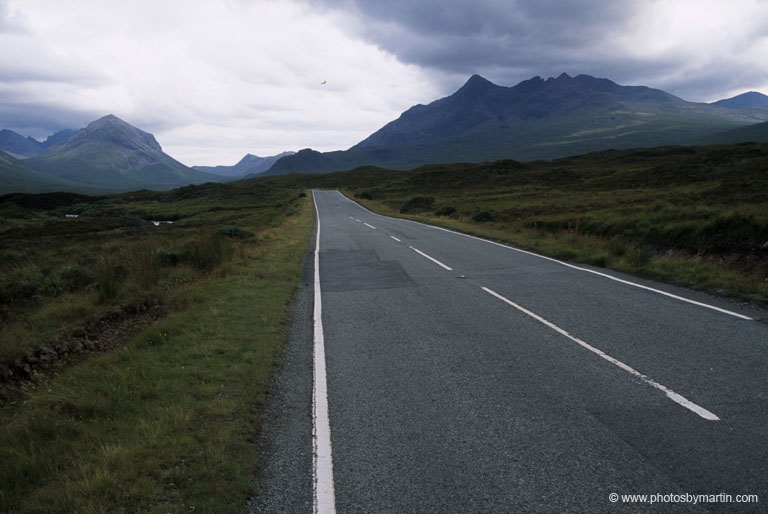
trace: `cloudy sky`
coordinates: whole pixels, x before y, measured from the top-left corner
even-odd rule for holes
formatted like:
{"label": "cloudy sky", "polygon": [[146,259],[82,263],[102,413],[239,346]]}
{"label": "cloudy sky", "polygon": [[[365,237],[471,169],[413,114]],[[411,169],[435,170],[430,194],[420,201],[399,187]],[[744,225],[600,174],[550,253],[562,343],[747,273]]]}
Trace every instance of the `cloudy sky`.
{"label": "cloudy sky", "polygon": [[621,84],[657,87],[690,101],[713,101],[754,89],[768,95],[768,0],[131,0],[0,0],[0,126],[40,139],[61,128],[79,128],[109,112],[155,135],[166,152],[188,165],[235,164],[246,152],[264,156],[309,147],[323,151],[349,148],[411,106],[451,94],[475,72],[500,85],[511,86],[530,77],[586,74],[609,78]]}

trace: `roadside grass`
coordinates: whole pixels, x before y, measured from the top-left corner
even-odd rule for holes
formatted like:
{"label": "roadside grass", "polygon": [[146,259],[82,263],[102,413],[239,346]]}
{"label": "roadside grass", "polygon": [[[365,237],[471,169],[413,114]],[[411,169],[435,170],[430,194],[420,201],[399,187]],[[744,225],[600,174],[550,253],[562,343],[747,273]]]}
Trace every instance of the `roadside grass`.
{"label": "roadside grass", "polygon": [[[310,198],[291,203],[295,189],[280,208],[273,206],[270,222],[242,224],[257,237],[258,243],[245,243],[233,250],[233,257],[186,286],[172,289],[166,300],[176,312],[144,330],[120,349],[90,358],[73,367],[59,370],[59,376],[49,379],[17,405],[0,409],[3,426],[0,436],[0,512],[101,512],[241,512],[246,499],[252,492],[252,479],[259,462],[254,442],[272,371],[277,362],[285,338],[284,327],[308,246],[314,215]],[[79,309],[86,310],[91,305],[82,299]]]}

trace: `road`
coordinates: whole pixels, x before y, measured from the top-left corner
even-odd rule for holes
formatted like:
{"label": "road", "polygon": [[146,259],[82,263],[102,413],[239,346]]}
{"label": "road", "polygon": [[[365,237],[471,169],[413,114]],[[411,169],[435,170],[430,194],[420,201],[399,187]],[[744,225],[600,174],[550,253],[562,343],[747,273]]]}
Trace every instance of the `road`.
{"label": "road", "polygon": [[[334,191],[316,191],[315,198],[319,224],[319,283],[313,286],[314,271],[308,262],[284,368],[277,380],[271,418],[266,427],[264,447],[269,455],[251,511],[290,512],[342,512],[768,512],[768,312],[705,294],[580,265],[575,266],[442,229],[376,215]],[[312,375],[312,351],[317,352],[318,325],[311,325],[314,287],[319,286],[321,361]],[[648,495],[646,499],[623,497],[630,494]],[[319,393],[316,378],[325,371]]]}

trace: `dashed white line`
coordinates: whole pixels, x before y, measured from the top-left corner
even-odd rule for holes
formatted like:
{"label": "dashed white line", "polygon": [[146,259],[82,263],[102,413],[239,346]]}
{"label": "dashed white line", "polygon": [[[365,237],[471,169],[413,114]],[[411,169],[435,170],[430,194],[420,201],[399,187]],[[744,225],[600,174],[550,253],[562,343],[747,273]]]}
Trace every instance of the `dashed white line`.
{"label": "dashed white line", "polygon": [[411,246],[409,246],[409,248],[426,258],[440,266],[445,269],[452,272],[452,268],[444,264],[438,260],[415,248]]}
{"label": "dashed white line", "polygon": [[754,318],[715,306],[683,297],[654,288],[626,280],[604,273],[586,268],[581,267],[529,251],[517,248],[501,243],[441,227],[439,227],[416,221],[399,218],[395,218],[375,213],[350,199],[338,192],[341,196],[354,205],[371,214],[384,218],[412,223],[424,226],[429,228],[454,234],[502,247],[517,252],[529,255],[557,263],[572,269],[589,273],[633,287],[641,289],[694,305],[712,310],[741,319],[754,322]]}
{"label": "dashed white line", "polygon": [[376,230],[376,227],[373,226],[369,224],[364,222],[364,226],[365,225],[374,230]]}
{"label": "dashed white line", "polygon": [[402,242],[401,240],[394,236],[390,235],[390,239],[391,238],[397,242]]}
{"label": "dashed white line", "polygon": [[645,383],[663,392],[672,400],[682,406],[690,410],[706,420],[715,421],[721,420],[718,416],[704,408],[688,400],[681,395],[660,384],[626,364],[614,358],[580,339],[573,336],[559,327],[534,313],[524,308],[492,290],[486,287],[481,287],[484,291],[533,318],[599,356],[640,379]]}
{"label": "dashed white line", "polygon": [[314,191],[313,196],[317,218],[317,230],[314,260],[314,332],[313,336],[314,346],[314,355],[313,372],[314,376],[313,391],[313,483],[314,487],[313,508],[315,514],[335,514],[335,497],[333,475],[333,468],[328,407],[327,385],[324,340],[322,320],[321,290],[319,272],[320,228],[320,218]]}

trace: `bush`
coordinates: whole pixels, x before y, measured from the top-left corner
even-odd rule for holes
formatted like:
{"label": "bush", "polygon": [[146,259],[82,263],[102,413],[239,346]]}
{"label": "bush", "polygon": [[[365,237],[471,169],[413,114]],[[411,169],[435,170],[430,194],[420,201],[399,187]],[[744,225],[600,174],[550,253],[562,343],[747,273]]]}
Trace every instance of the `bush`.
{"label": "bush", "polygon": [[34,295],[38,293],[39,281],[31,276],[17,276],[0,282],[0,305],[9,305],[24,302],[30,300]]}
{"label": "bush", "polygon": [[400,210],[400,213],[416,213],[425,211],[431,209],[434,203],[434,197],[429,197],[418,196],[412,198],[404,203]]}
{"label": "bush", "polygon": [[496,221],[496,216],[493,212],[485,210],[486,211],[480,211],[473,215],[472,219],[477,222],[487,222]]}
{"label": "bush", "polygon": [[372,197],[371,193],[366,191],[367,192],[363,192],[357,195],[356,196],[361,199],[373,200],[373,195]]}
{"label": "bush", "polygon": [[122,280],[125,275],[125,269],[118,263],[116,258],[111,253],[104,253],[98,258],[96,266],[96,281],[98,288],[98,301],[102,303],[107,300],[115,298],[119,293]]}
{"label": "bush", "polygon": [[172,267],[177,265],[180,259],[179,255],[174,252],[170,252],[162,249],[158,249],[156,255],[157,259],[161,266],[166,267]]}
{"label": "bush", "polygon": [[647,247],[641,248],[633,248],[627,252],[626,258],[630,265],[636,268],[641,268],[648,264],[653,256],[653,251]]}
{"label": "bush", "polygon": [[95,281],[95,276],[91,271],[78,265],[71,265],[65,267],[59,271],[59,281],[63,289],[68,292],[72,292],[84,288]]}
{"label": "bush", "polygon": [[438,216],[450,216],[456,213],[457,209],[453,206],[444,206],[436,211],[435,214]]}
{"label": "bush", "polygon": [[234,239],[246,239],[254,236],[254,233],[236,226],[231,226],[223,226],[216,230],[216,235],[227,237]]}
{"label": "bush", "polygon": [[305,191],[302,191],[298,194],[298,198],[303,198],[307,197],[307,195]]}
{"label": "bush", "polygon": [[191,242],[187,244],[185,250],[182,255],[182,260],[188,263],[194,267],[203,270],[210,270],[228,260],[233,256],[233,249],[230,243],[225,240],[222,236],[215,234],[205,239]]}
{"label": "bush", "polygon": [[163,264],[155,244],[150,241],[143,241],[138,243],[131,249],[127,259],[131,264],[132,274],[140,285],[145,288],[149,288],[157,283],[160,277],[160,271]]}

